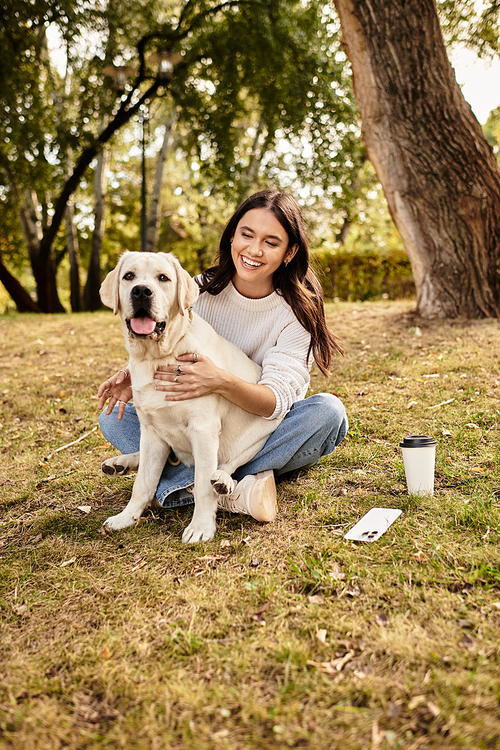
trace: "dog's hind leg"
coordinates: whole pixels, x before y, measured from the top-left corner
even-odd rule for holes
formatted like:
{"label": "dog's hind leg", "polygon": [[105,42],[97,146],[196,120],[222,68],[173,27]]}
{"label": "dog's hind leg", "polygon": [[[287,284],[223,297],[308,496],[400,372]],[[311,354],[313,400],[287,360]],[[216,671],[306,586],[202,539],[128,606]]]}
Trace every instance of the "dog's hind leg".
{"label": "dog's hind leg", "polygon": [[120,455],[106,460],[101,464],[101,468],[104,473],[110,476],[121,476],[125,475],[131,471],[137,471],[139,466],[139,459],[140,453],[138,450],[136,453]]}
{"label": "dog's hind leg", "polygon": [[136,479],[134,483],[131,499],[125,509],[117,515],[107,519],[104,525],[108,530],[118,530],[136,524],[143,512],[151,503],[154,497],[161,474],[170,452],[170,446],[161,439],[153,428],[149,426],[141,426],[141,433],[140,448],[141,458]]}

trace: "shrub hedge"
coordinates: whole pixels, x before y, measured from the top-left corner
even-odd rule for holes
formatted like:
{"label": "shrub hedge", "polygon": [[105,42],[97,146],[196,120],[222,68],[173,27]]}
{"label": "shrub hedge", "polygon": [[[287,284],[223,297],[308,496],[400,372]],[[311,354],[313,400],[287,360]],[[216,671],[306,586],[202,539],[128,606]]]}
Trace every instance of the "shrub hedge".
{"label": "shrub hedge", "polygon": [[358,254],[342,249],[332,251],[319,249],[313,253],[312,264],[324,290],[325,298],[330,299],[336,298],[347,301],[366,300],[382,296],[389,299],[413,298],[416,293],[410,262],[404,250],[394,249],[385,253],[369,251]]}

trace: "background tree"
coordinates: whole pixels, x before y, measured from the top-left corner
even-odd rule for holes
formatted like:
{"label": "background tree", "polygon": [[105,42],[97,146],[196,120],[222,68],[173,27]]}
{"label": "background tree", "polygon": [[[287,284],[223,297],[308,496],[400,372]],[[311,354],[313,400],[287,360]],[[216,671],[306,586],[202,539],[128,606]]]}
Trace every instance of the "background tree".
{"label": "background tree", "polygon": [[352,66],[354,89],[361,115],[363,141],[384,191],[392,217],[403,239],[412,267],[417,290],[418,311],[423,317],[498,316],[500,311],[500,171],[491,148],[469,106],[464,100],[447,57],[434,0],[334,0],[341,22],[344,46]]}
{"label": "background tree", "polygon": [[[344,66],[331,51],[337,29],[323,5],[313,0],[305,6],[297,0],[207,2],[188,0],[181,8],[170,2],[144,2],[137,13],[137,3],[109,3],[104,14],[98,5],[66,2],[54,17],[52,4],[41,1],[31,19],[35,40],[44,35],[48,23],[56,21],[62,30],[72,74],[71,94],[65,98],[65,116],[56,118],[50,97],[60,83],[45,58],[37,84],[54,79],[56,83],[41,89],[39,113],[25,95],[34,82],[27,70],[22,80],[26,109],[38,129],[37,139],[45,139],[44,149],[35,153],[32,133],[20,125],[18,107],[10,110],[19,132],[8,141],[0,166],[5,178],[5,192],[19,211],[19,201],[13,188],[14,176],[8,166],[15,162],[19,186],[47,184],[49,195],[40,237],[32,230],[33,247],[39,249],[32,254],[39,308],[46,311],[61,308],[56,295],[54,248],[65,242],[58,232],[68,199],[77,188],[86,169],[115,132],[138,110],[140,101],[147,101],[147,52],[155,39],[166,41],[184,56],[172,79],[170,107],[179,109],[179,130],[184,138],[183,148],[186,158],[196,158],[209,192],[216,184],[234,199],[259,182],[259,168],[265,168],[276,183],[287,170],[288,183],[309,174],[311,184],[333,198],[341,199],[350,183],[349,172],[356,168],[357,116]],[[104,58],[114,53],[114,61],[130,65],[134,48],[131,38],[148,31],[139,52],[139,76],[113,111],[110,95],[102,99]],[[22,3],[26,17],[22,23],[13,11],[6,24],[18,34],[24,55],[32,41],[24,37],[24,24],[33,4]],[[288,140],[296,151],[296,162],[291,170],[288,153],[270,157],[273,147]],[[60,162],[69,149],[75,156],[75,168],[67,181]],[[89,48],[78,43],[85,34],[96,49],[89,57],[81,52]],[[42,180],[40,160],[50,179]],[[96,134],[106,115],[110,123]],[[149,87],[149,99],[156,94],[157,86]],[[340,158],[342,151],[349,151],[351,159]],[[44,205],[38,192],[36,207]],[[18,172],[17,161],[25,160]]]}

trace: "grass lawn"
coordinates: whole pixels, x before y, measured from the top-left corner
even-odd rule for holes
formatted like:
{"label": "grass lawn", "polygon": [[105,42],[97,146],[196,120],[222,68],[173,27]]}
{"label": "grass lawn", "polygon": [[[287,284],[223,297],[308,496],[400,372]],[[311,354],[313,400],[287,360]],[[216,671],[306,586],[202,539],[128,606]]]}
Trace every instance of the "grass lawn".
{"label": "grass lawn", "polygon": [[[96,385],[126,362],[119,322],[109,313],[43,316],[11,314],[0,318],[0,483],[0,747],[44,750],[48,748],[158,748],[235,749],[293,747],[357,749],[500,748],[500,485],[498,469],[498,419],[500,412],[500,321],[493,320],[440,323],[420,321],[413,313],[414,302],[329,303],[329,323],[342,339],[347,357],[337,358],[329,381],[314,372],[311,391],[335,391],[346,404],[352,428],[335,454],[278,486],[280,512],[277,522],[266,526],[242,515],[220,514],[215,541],[187,547],[179,540],[192,511],[162,512],[135,528],[109,535],[101,533],[103,520],[124,508],[134,477],[111,479],[100,471],[100,462],[115,453],[97,431]],[[432,434],[437,440],[435,495],[421,500],[407,495],[399,443],[405,434]],[[378,542],[350,543],[342,535],[373,506],[403,509],[402,515]]]}

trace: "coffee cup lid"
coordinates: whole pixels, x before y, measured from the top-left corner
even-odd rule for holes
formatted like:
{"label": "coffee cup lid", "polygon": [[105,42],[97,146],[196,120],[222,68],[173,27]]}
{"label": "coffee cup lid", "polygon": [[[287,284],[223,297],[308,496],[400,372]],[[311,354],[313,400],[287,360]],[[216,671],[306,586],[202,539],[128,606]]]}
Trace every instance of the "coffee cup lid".
{"label": "coffee cup lid", "polygon": [[400,447],[407,448],[429,447],[437,445],[437,441],[433,437],[429,436],[421,435],[409,435],[404,437],[403,441],[400,443]]}

